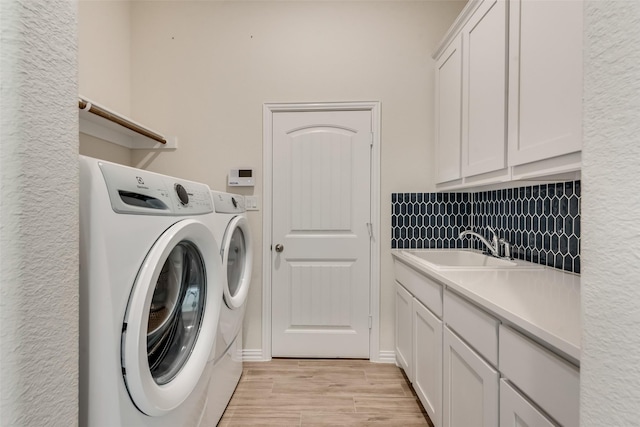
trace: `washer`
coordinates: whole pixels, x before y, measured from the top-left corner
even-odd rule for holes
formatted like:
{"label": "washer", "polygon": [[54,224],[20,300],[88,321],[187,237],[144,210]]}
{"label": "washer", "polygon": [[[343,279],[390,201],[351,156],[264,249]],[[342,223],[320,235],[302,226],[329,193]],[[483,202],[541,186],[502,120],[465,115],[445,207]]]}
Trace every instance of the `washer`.
{"label": "washer", "polygon": [[80,392],[79,425],[91,427],[137,426],[141,427],[198,426],[203,418],[207,404],[209,383],[213,366],[210,355],[214,346],[222,302],[224,280],[219,246],[211,230],[214,216],[209,186],[80,156]]}
{"label": "washer", "polygon": [[216,214],[213,230],[217,240],[222,242],[220,256],[226,280],[223,295],[223,301],[215,348],[212,354],[214,365],[209,391],[209,402],[206,418],[207,422],[215,423],[219,421],[238,383],[242,373],[242,329],[248,292],[250,287],[253,261],[252,238],[246,215],[244,196],[216,191],[210,191]]}

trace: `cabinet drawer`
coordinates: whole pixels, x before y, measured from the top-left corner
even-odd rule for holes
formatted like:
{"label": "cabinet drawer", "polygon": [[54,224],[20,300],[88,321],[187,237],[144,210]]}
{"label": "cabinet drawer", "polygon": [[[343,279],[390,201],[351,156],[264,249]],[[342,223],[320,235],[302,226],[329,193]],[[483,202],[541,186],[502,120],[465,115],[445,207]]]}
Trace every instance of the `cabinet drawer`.
{"label": "cabinet drawer", "polygon": [[444,319],[446,324],[474,348],[479,353],[495,366],[498,366],[498,331],[499,321],[478,308],[452,293],[447,291],[444,296]]}
{"label": "cabinet drawer", "polygon": [[437,316],[442,318],[442,299],[443,287],[438,283],[428,278],[400,261],[395,260],[394,264],[396,280],[401,284],[417,299]]}
{"label": "cabinet drawer", "polygon": [[553,353],[511,329],[501,325],[500,330],[500,347],[499,351],[500,363],[500,371],[525,394],[559,423],[567,427],[577,427],[579,423],[579,369]]}

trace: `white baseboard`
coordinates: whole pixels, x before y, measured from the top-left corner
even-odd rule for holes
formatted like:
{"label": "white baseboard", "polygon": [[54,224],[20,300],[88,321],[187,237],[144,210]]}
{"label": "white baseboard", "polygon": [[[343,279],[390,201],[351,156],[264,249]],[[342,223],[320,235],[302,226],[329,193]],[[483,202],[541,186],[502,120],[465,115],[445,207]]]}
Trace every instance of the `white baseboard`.
{"label": "white baseboard", "polygon": [[266,359],[263,357],[263,353],[262,349],[243,349],[242,352],[242,360],[250,362],[267,361],[271,359]]}
{"label": "white baseboard", "polygon": [[391,350],[393,351],[380,351],[379,354],[377,362],[382,363],[391,363],[395,364],[396,362],[396,358],[395,351]]}
{"label": "white baseboard", "polygon": [[[264,358],[262,349],[242,349],[242,360],[250,362],[267,361],[272,360],[269,358]],[[389,363],[396,364],[396,360],[395,351],[380,351],[377,360],[371,360],[378,363]]]}

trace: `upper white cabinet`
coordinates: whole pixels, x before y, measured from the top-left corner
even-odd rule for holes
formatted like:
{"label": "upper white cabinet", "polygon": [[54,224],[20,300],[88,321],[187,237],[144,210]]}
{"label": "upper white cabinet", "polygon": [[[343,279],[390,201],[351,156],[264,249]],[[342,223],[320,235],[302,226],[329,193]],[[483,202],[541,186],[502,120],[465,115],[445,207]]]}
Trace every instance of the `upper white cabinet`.
{"label": "upper white cabinet", "polygon": [[507,8],[505,0],[484,0],[468,21],[462,31],[463,60],[462,65],[463,74],[462,85],[462,175],[467,177],[506,168],[506,148],[507,144],[506,123],[507,94],[506,75],[507,29]]}
{"label": "upper white cabinet", "polygon": [[581,166],[582,126],[582,61],[583,3],[578,1],[510,0],[470,0],[434,54],[436,65],[435,111],[436,141],[436,181],[441,189],[464,188],[519,179],[528,179],[579,171]]}
{"label": "upper white cabinet", "polygon": [[[583,5],[581,1],[553,1],[511,0],[509,14],[509,165],[514,166],[514,177],[525,178],[535,173],[544,174],[580,169],[582,142],[582,71]],[[546,159],[554,159],[546,164],[535,164]]]}
{"label": "upper white cabinet", "polygon": [[436,61],[436,88],[435,92],[436,100],[436,163],[435,161],[437,182],[447,182],[461,178],[462,94],[462,61],[461,36],[458,36],[447,48]]}
{"label": "upper white cabinet", "polygon": [[582,86],[583,5],[581,1],[510,0],[509,17],[509,139],[509,164],[514,166],[580,151],[582,146]]}

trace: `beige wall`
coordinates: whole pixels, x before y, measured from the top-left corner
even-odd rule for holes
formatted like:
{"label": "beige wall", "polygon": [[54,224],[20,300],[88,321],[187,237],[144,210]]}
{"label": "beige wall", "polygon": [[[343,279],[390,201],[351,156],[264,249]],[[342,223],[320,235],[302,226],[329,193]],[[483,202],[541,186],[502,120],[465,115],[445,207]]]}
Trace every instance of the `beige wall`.
{"label": "beige wall", "polygon": [[[393,273],[390,252],[390,193],[433,190],[432,156],[433,148],[433,64],[431,53],[464,4],[450,1],[317,2],[269,1],[250,2],[164,1],[139,1],[131,4],[131,117],[155,129],[178,137],[179,149],[173,152],[132,152],[132,165],[207,183],[213,188],[226,190],[226,176],[230,167],[253,166],[258,178],[255,189],[243,189],[238,192],[257,195],[262,206],[262,104],[268,102],[381,101],[382,122],[381,173],[381,351],[393,350],[394,336]],[[254,279],[248,307],[244,344],[247,349],[261,349],[261,255],[255,256]],[[261,249],[262,211],[249,213],[257,250]]]}
{"label": "beige wall", "polygon": [[[78,78],[79,94],[115,111],[126,116],[130,115],[131,72],[130,65],[130,31],[131,27],[130,12],[131,6],[129,1],[97,0],[79,0],[78,5]],[[80,134],[80,154],[107,160],[127,165],[131,165],[131,150],[84,134]]]}

